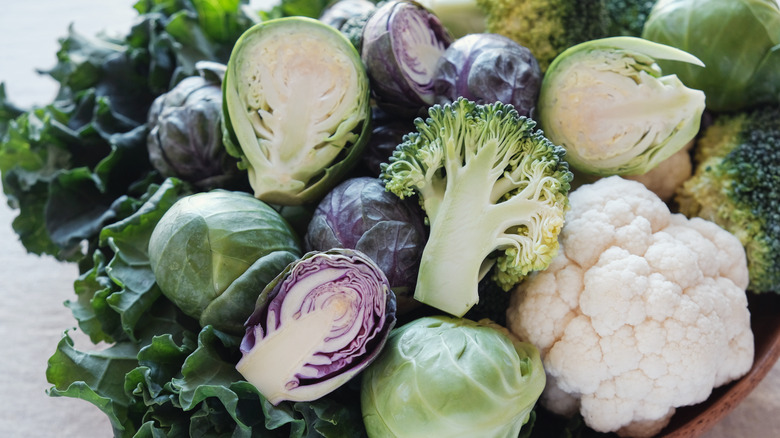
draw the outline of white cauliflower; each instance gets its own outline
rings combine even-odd
[[[540,402],[551,411],[570,416],[579,410],[588,426],[599,432],[616,432],[622,436],[645,437],[657,434],[669,421],[676,407],[704,402],[714,388],[745,375],[752,365],[754,345],[746,294],[748,275],[744,248],[734,236],[709,221],[671,213],[664,202],[641,184],[614,176],[579,188],[570,195],[571,208],[562,231],[560,252],[546,271],[535,273],[513,291],[507,316],[510,330],[519,337],[538,346],[549,381]]]

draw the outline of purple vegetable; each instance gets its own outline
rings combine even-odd
[[[200,75],[185,78],[168,92],[158,97],[151,105],[148,116],[149,133],[147,139],[147,147],[152,165],[163,177],[176,177],[186,181],[205,191],[215,188],[239,188],[238,183],[246,178],[237,166],[237,160],[227,153],[223,144],[221,124],[222,116],[222,93],[220,81]]]
[[[421,255],[427,238],[422,211],[414,200],[403,200],[386,190],[378,178],[359,177],[347,180],[336,187],[319,203],[310,222],[303,244],[305,251],[322,251],[334,248],[348,248],[358,250],[372,259],[387,276],[390,286],[397,297],[399,313],[404,313],[419,304],[413,297]]]
[[[258,300],[255,310],[246,322],[246,333],[239,348],[243,355],[235,368],[274,406],[282,401],[310,401],[320,398],[341,386],[365,368],[377,357],[395,323],[395,297],[384,274],[370,258],[360,252],[346,249],[334,249],[326,252],[310,252],[291,264],[265,287]]]
[[[491,104],[498,101],[513,105],[520,115],[529,116],[533,115],[541,85],[542,75],[539,65],[529,49],[502,35],[486,33],[466,35],[450,45],[438,62],[433,81],[436,103],[443,104],[454,102],[460,96],[481,104]]]
[[[380,105],[396,113],[415,114],[433,104],[434,99],[432,79],[438,60],[452,41],[452,37],[436,16],[430,11],[414,1],[396,0],[380,4],[363,29],[361,56],[366,66],[375,98]]]

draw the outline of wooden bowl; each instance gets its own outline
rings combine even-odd
[[[755,357],[753,366],[749,372],[740,379],[727,385],[715,389],[707,401],[697,405],[679,408],[668,425],[659,436],[665,438],[691,438],[699,436],[708,430],[729,413],[753,390],[772,368],[780,356],[780,295],[774,294],[766,294],[758,295],[750,294],[748,298],[751,315],[751,324],[755,340]]]

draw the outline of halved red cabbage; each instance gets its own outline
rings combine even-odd
[[[265,288],[258,299],[255,310],[246,323],[246,333],[239,348],[243,355],[236,367],[245,379],[274,405],[284,401],[310,401],[320,398],[341,386],[361,371],[377,357],[395,323],[396,301],[385,275],[369,257],[357,251],[346,249],[333,249],[325,252],[310,252],[291,264]]]

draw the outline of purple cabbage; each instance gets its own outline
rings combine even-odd
[[[427,237],[422,211],[414,200],[403,200],[391,193],[387,192],[379,179],[370,177],[357,177],[345,181],[331,191],[317,206],[304,237],[304,251],[322,251],[334,248],[348,248],[358,250],[372,259],[387,276],[390,286],[397,297],[399,313],[405,313],[420,304],[413,297],[421,256]]]
[[[245,324],[246,332],[240,346],[243,356],[235,368],[274,406],[283,401],[310,401],[315,400],[337,389],[368,366],[379,354],[396,322],[396,304],[395,297],[383,272],[368,256],[357,251],[346,249],[335,249],[322,252],[310,252],[291,264],[265,287],[258,300],[254,311]]]
[[[491,104],[497,102],[513,105],[520,115],[533,116],[541,85],[542,75],[538,62],[529,49],[502,35],[487,33],[470,34],[460,38],[448,47],[440,59],[436,68],[433,83],[436,103],[443,104],[453,103],[459,96],[481,104]]]
[[[436,15],[416,2],[403,0],[394,0],[380,4],[367,22],[363,30],[361,54],[371,82],[372,91],[378,104],[391,111],[400,114],[417,114],[434,103],[433,76],[438,61],[453,39]]]

